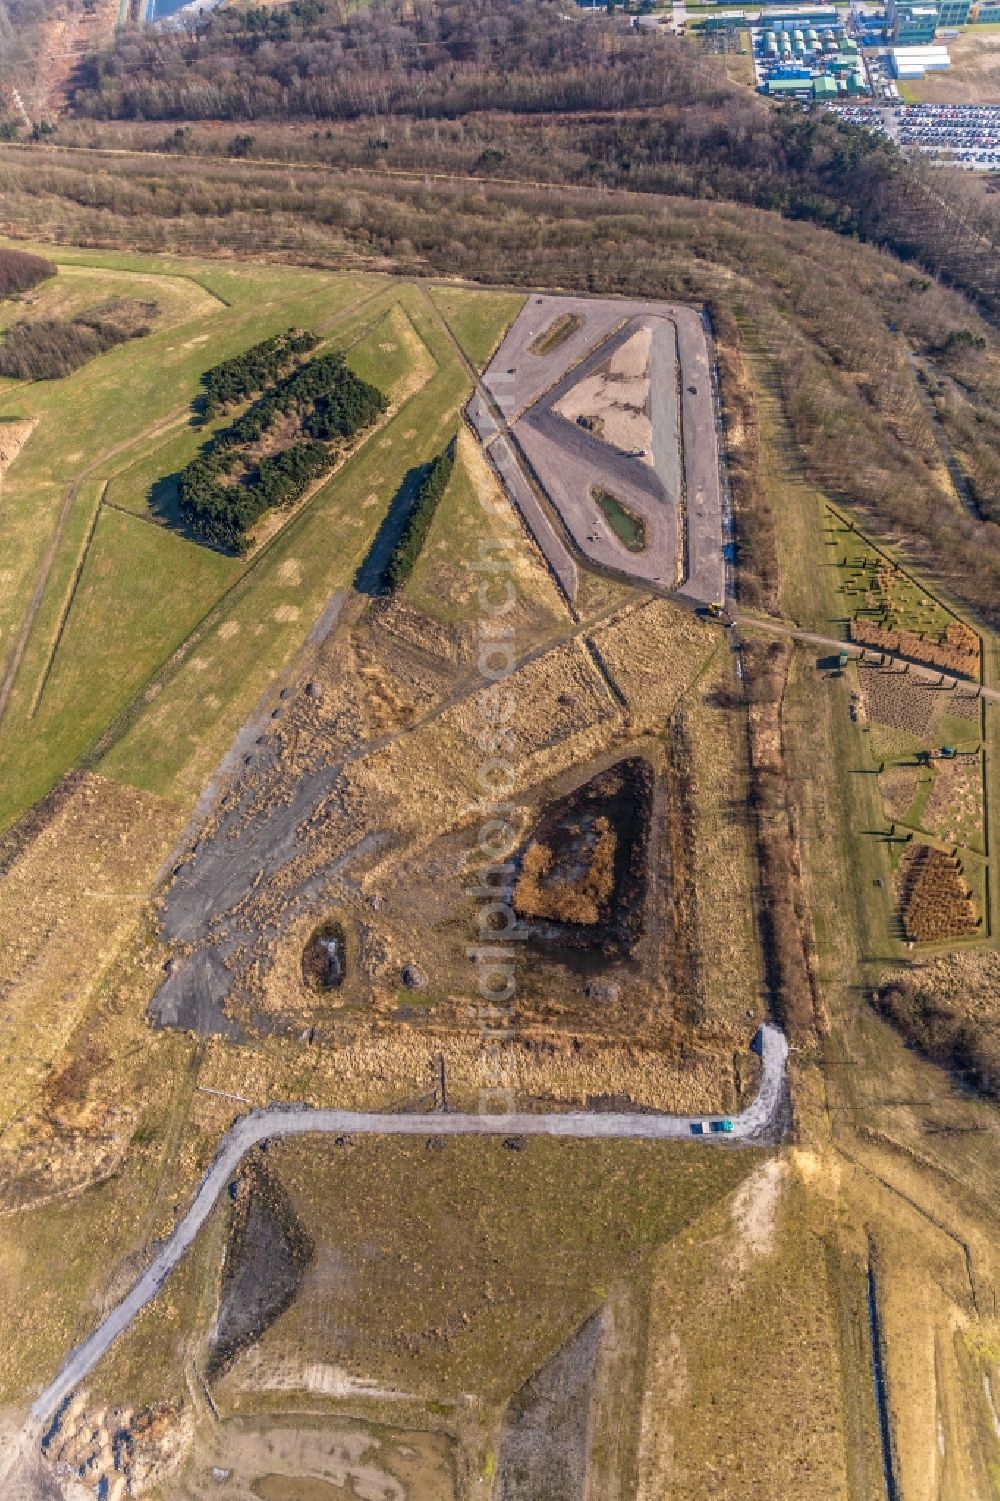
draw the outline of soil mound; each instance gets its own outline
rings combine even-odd
[[[304,1273],[313,1256],[313,1243],[296,1216],[287,1193],[260,1162],[253,1161],[243,1170],[236,1189],[236,1204],[223,1266],[219,1304],[208,1370],[210,1379],[222,1374],[243,1350],[255,1343],[296,1297]]]

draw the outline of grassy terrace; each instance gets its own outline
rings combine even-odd
[[[406,470],[435,453],[453,426],[468,387],[466,377],[424,290],[372,276],[340,276],[274,267],[222,268],[204,263],[59,250],[59,275],[32,295],[30,315],[62,317],[128,293],[158,302],[155,332],[57,382],[3,385],[2,415],[37,418],[36,430],[4,481],[0,544],[6,563],[0,617],[5,664],[17,663],[0,726],[0,828],[10,823],[102,738],[101,770],[159,792],[182,797],[193,794],[270,677],[305,635],[333,590],[348,584]],[[351,368],[386,391],[393,403],[389,421],[295,510],[267,520],[248,559],[236,560],[199,548],[172,527],[172,477],[213,431],[191,416],[203,369],[290,325],[314,328],[332,348],[345,348]],[[515,296],[440,289],[441,308],[473,359],[485,360],[521,301]],[[20,754],[26,732],[32,737],[33,756]]]

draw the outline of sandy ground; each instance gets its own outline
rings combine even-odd
[[[952,104],[1000,104],[1000,31],[972,26],[956,40],[947,43],[952,61],[952,67],[945,73],[928,73],[923,80],[907,85],[907,97],[917,102]]]
[[[36,419],[25,418],[0,423],[0,480],[19,454],[30,436],[36,423]]]
[[[443,1501],[453,1494],[453,1472],[448,1438],[409,1430],[404,1435],[336,1419],[315,1422],[306,1417],[298,1421],[285,1419],[234,1419],[217,1426],[200,1445],[193,1462],[172,1487],[177,1499],[211,1497],[219,1501],[252,1501],[264,1494],[292,1496],[307,1495],[306,1480],[315,1479],[343,1489],[343,1494],[397,1501]],[[275,1483],[279,1477],[288,1478],[286,1488]]]
[[[638,456],[647,465],[653,464],[649,367],[652,333],[651,324],[647,322],[641,324],[611,355],[607,362],[595,372],[582,378],[555,404],[554,410],[568,421],[579,424],[612,446],[626,451],[643,450]]]

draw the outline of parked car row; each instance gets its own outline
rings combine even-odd
[[[886,108],[870,104],[852,104],[839,107],[842,118],[882,133],[895,140],[902,147],[918,151],[972,170],[1000,170],[1000,105],[953,105],[931,104],[902,105]]]
[[[899,143],[964,165],[981,169],[996,169],[1000,161],[1000,107],[988,105],[947,105],[920,104],[907,107],[899,122]]]

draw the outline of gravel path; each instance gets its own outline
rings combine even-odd
[[[296,1105],[274,1106],[240,1117],[223,1137],[214,1161],[204,1176],[187,1213],[156,1252],[150,1264],[121,1301],[69,1356],[53,1382],[39,1395],[30,1412],[31,1423],[40,1428],[49,1425],[66,1399],[161,1288],[195,1239],[246,1152],[264,1140],[308,1134],[403,1136],[544,1136],[581,1139],[697,1140],[705,1145],[774,1140],[784,1129],[787,1044],[781,1030],[764,1024],[755,1041],[763,1062],[758,1094],[747,1109],[733,1118],[733,1133],[693,1135],[692,1126],[707,1117],[672,1116],[642,1113],[565,1113],[492,1115],[464,1113],[387,1114],[313,1108]]]

